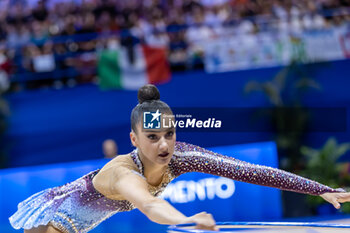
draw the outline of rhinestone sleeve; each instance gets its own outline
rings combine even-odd
[[[328,192],[345,192],[341,189],[333,189],[319,183],[285,171],[265,166],[257,165],[246,162],[210,151],[200,147],[185,143],[177,142],[175,147],[175,151],[172,162],[170,165],[175,176],[176,176],[189,172],[199,172],[211,174],[229,178],[240,181],[277,188],[284,190],[291,191],[313,195],[319,195]]]

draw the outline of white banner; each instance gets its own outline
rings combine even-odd
[[[350,29],[338,28],[336,29],[329,29],[304,32],[297,36],[285,35],[281,35],[270,32],[266,33],[249,34],[243,35],[232,35],[200,42],[200,46],[205,50],[205,67],[206,71],[211,73],[238,70],[288,65],[292,60],[306,63],[337,60],[344,59],[350,57]]]

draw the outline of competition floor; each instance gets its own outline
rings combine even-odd
[[[321,233],[350,233],[350,218],[346,219],[336,220],[331,221],[315,222],[237,222],[219,223],[217,224],[221,232],[233,232],[260,233]],[[208,233],[215,232],[217,231],[199,230],[188,224],[184,225],[173,226],[169,227],[167,233]]]

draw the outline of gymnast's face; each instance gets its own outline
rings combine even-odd
[[[130,136],[133,145],[138,148],[141,158],[152,164],[165,165],[169,163],[174,152],[174,148],[176,139],[176,135],[175,128],[171,128],[156,130],[147,130],[142,128],[141,123],[137,124],[137,132],[131,131]]]

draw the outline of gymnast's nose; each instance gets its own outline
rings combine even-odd
[[[165,137],[161,137],[161,139],[159,141],[160,145],[159,143],[159,150],[161,153],[164,152],[168,152],[168,148],[169,148],[167,140],[166,141]]]

